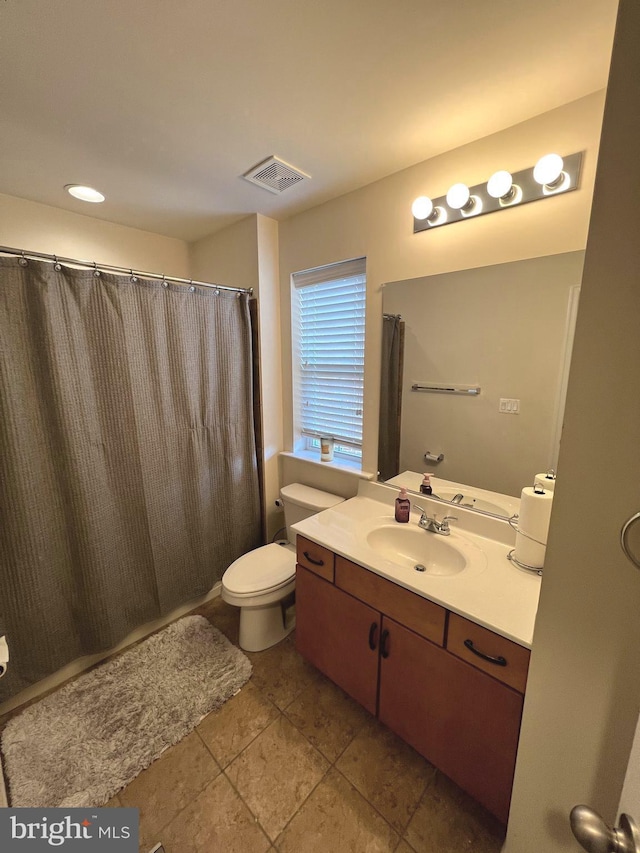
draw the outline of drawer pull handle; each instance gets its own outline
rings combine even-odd
[[[376,649],[377,644],[376,641],[376,637],[378,626],[378,622],[373,622],[370,627],[369,634],[369,647],[372,651]]]
[[[389,657],[389,648],[388,644],[389,636],[389,631],[386,629],[382,631],[380,649],[381,656],[385,659]]]
[[[324,561],[323,559],[317,560],[311,557],[308,551],[304,551],[303,554],[306,559],[312,564],[318,566],[322,566],[324,565]]]
[[[502,666],[507,666],[507,661],[503,656],[493,657],[482,652],[475,648],[472,640],[467,638],[464,642],[464,646],[470,650],[474,654],[486,661],[495,665]]]

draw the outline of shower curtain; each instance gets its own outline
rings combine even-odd
[[[260,544],[260,514],[252,404],[251,334],[247,294],[192,287],[9,257],[0,258],[0,613],[9,639],[11,659],[8,673],[0,682],[0,702],[79,656],[112,648],[134,628],[211,589],[234,559]]]
[[[383,319],[379,427],[378,471],[380,480],[390,479],[399,473],[402,386],[404,341],[404,323],[398,315],[384,314]]]

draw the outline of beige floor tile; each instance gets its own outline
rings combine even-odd
[[[227,768],[225,772],[253,813],[258,819],[272,841],[276,838],[328,769],[328,763],[323,757],[298,731],[285,717],[281,716],[263,731]]]
[[[320,676],[317,670],[305,661],[296,651],[294,638],[290,636],[271,648],[259,653],[247,653],[253,665],[252,680],[274,704],[283,710],[307,687],[317,681]]]
[[[160,838],[165,848],[165,853],[229,853],[265,853],[270,849],[271,844],[247,808],[224,775],[220,776],[212,782],[176,817],[161,831]]]
[[[365,724],[370,720],[370,716],[364,709],[326,678],[321,678],[305,689],[286,709],[286,715],[301,733],[332,763],[338,758]]]
[[[504,841],[504,829],[498,821],[443,774],[437,773],[433,781],[427,789],[405,833],[405,839],[417,853],[457,853],[467,850],[477,853],[499,853]]]
[[[326,853],[331,850],[337,853],[393,853],[400,837],[379,814],[337,770],[331,769],[305,802],[277,840],[275,845],[280,853]]]
[[[201,615],[206,618],[226,636],[234,645],[238,646],[239,632],[239,619],[240,609],[226,603],[221,597],[212,599],[193,611],[193,614]]]
[[[157,832],[180,811],[212,780],[221,773],[219,767],[196,732],[192,732],[175,746],[169,749],[118,794],[122,806],[140,808],[140,833],[141,849],[149,848],[158,841]]]
[[[222,768],[225,767],[258,735],[281,713],[264,695],[259,689],[250,682],[243,687],[239,693],[224,704],[219,710],[208,715],[196,729]]]
[[[395,853],[415,853],[415,851],[411,848],[407,842],[403,840],[396,849]]]
[[[427,785],[433,779],[435,769],[402,740],[375,720],[370,720],[358,734],[337,762],[336,767],[390,823],[399,833],[403,832],[420,801]]]

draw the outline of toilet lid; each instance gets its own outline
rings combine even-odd
[[[242,556],[232,563],[224,574],[223,583],[228,591],[235,594],[248,594],[268,591],[273,588],[283,585],[295,577],[296,556],[294,551],[280,545],[273,543],[258,548]]]

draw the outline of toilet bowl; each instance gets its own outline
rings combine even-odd
[[[240,608],[240,625],[239,646],[246,651],[263,651],[283,639],[295,628],[295,614],[293,608],[296,560],[295,545],[295,533],[290,530],[291,525],[344,501],[341,497],[300,484],[296,483],[282,488],[280,494],[284,506],[288,540],[286,544],[269,544],[250,551],[233,562],[225,572],[222,579],[222,597],[225,602]]]

